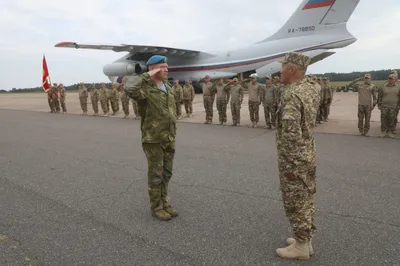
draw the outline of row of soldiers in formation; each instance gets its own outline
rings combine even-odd
[[[354,81],[350,82],[349,86],[355,87],[358,93],[358,127],[360,135],[367,136],[370,129],[370,125],[371,113],[377,105],[381,113],[380,119],[381,121],[381,137],[395,137],[398,120],[398,116],[400,108],[400,84],[397,71],[393,70],[388,77],[388,79],[380,88],[371,83],[371,75],[367,74],[363,77],[355,79]],[[363,81],[363,83],[357,83]]]
[[[203,101],[206,115],[204,124],[211,124],[213,119],[213,106],[215,99],[219,117],[220,124],[227,123],[227,105],[230,99],[230,103],[233,126],[240,125],[240,110],[243,102],[244,90],[247,89],[248,93],[248,105],[252,127],[258,127],[259,119],[259,108],[261,104],[263,105],[266,128],[272,129],[272,127],[276,127],[277,113],[283,105],[283,93],[286,87],[280,84],[280,79],[277,75],[273,78],[269,77],[265,77],[265,85],[259,84],[257,74],[251,74],[250,78],[242,79],[235,78],[225,83],[223,79],[217,79],[214,83],[210,82],[210,77],[208,76],[201,80],[203,93]],[[316,82],[320,87],[320,104],[317,117],[317,123],[327,122],[329,116],[331,103],[333,99],[334,89],[329,83],[329,78],[319,78],[315,77]]]
[[[135,119],[140,119],[140,111],[137,102],[127,96],[124,91],[124,82],[120,83],[112,83],[108,89],[104,83],[101,83],[99,88],[92,84],[88,89],[83,83],[79,83],[78,92],[82,114],[87,115],[88,107],[87,109],[89,94],[94,113],[93,116],[99,116],[99,101],[104,116],[115,115],[120,110],[119,103],[121,102],[122,109],[125,115],[124,118],[128,118],[130,113],[129,110],[129,102],[132,101],[133,108],[135,115]],[[179,85],[179,81],[175,80],[173,88],[173,93],[176,103],[177,119],[181,119],[182,115],[182,104],[184,105],[187,117],[191,117],[193,110],[193,102],[195,95],[194,88],[188,79],[183,87]],[[61,105],[63,114],[67,112],[66,105],[66,96],[63,84],[54,83],[52,87],[47,91],[48,95],[48,101],[51,113],[60,113],[61,111],[60,105]]]

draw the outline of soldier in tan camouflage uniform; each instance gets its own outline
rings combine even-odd
[[[87,115],[87,107],[88,91],[86,87],[84,86],[83,82],[81,82],[78,89],[80,104],[81,108],[83,112],[82,115]]]
[[[355,87],[358,93],[358,127],[360,135],[367,136],[370,129],[370,125],[371,113],[375,107],[377,103],[376,95],[377,89],[375,85],[371,83],[371,74],[367,74],[363,77],[359,78],[349,83],[348,86]],[[358,84],[356,83],[364,79],[364,84]],[[363,123],[365,118],[365,124]]]
[[[298,53],[290,52],[282,59],[281,82],[287,86],[283,95],[283,104],[282,108],[278,114],[280,117],[277,127],[276,139],[277,147],[280,184],[285,211],[291,225],[294,237],[286,239],[288,246],[284,248],[279,248],[275,251],[279,257],[287,259],[309,259],[314,253],[311,243],[312,237],[316,230],[314,220],[315,212],[314,195],[316,191],[316,157],[315,140],[313,136],[319,100],[319,95],[315,85],[308,81],[304,76],[312,58]]]
[[[59,98],[63,113],[67,113],[66,102],[66,91],[63,85],[64,84],[59,84],[58,88]]]
[[[181,105],[183,100],[183,90],[179,83],[179,80],[175,80],[174,82],[173,89],[173,94],[175,98],[176,108],[176,115],[178,120],[180,120],[181,119],[182,111]]]
[[[58,91],[58,87],[57,83],[53,83],[53,86],[49,89],[51,89],[52,97],[52,102],[56,113],[60,113],[60,105]]]
[[[99,95],[99,89],[94,86],[96,85],[92,85],[89,90],[91,102],[94,113],[93,116],[98,116],[99,114],[98,115],[99,107],[98,109]]]
[[[207,75],[206,77],[199,81],[202,83],[203,99],[204,106],[206,114],[205,120],[204,124],[211,124],[213,119],[213,105],[214,99],[216,92],[214,84],[210,82],[210,76]]]
[[[136,120],[140,119],[141,116],[140,111],[138,107],[138,103],[133,99],[131,99],[134,113],[135,114],[135,118]]]
[[[55,113],[55,107],[53,103],[52,96],[52,91],[51,86],[47,91],[47,97],[50,110],[50,113]]]
[[[128,118],[130,113],[129,108],[129,103],[130,99],[128,95],[125,92],[125,85],[126,81],[128,78],[125,79],[125,76],[121,84],[119,85],[118,90],[120,93],[120,98],[122,107],[124,114],[125,114],[124,119],[127,119]]]
[[[326,77],[323,77],[322,82],[322,91],[323,89],[324,99],[322,109],[323,110],[322,115],[322,121],[327,122],[328,122],[329,107],[332,101],[332,88],[328,85],[328,81]]]
[[[276,114],[278,102],[278,93],[276,87],[271,84],[271,78],[266,76],[265,81],[266,79],[266,84],[262,91],[262,102],[264,109],[264,114],[266,123],[266,127],[270,129],[273,127],[276,127]]]
[[[151,56],[147,63],[149,71],[138,76],[129,76],[125,86],[125,90],[129,97],[137,101],[141,110],[143,110],[141,123],[142,139],[142,147],[147,159],[148,165],[148,190],[150,201],[152,215],[157,218],[165,221],[177,216],[178,212],[171,206],[170,199],[168,192],[169,183],[173,173],[173,162],[175,154],[176,124],[176,107],[174,98],[172,94],[172,89],[167,82],[168,72],[167,58],[163,56]]]
[[[381,129],[382,137],[386,136],[390,137],[394,137],[396,133],[396,120],[398,113],[400,109],[400,87],[396,82],[396,77],[394,74],[390,74],[388,78],[388,82],[383,85],[383,86],[379,88],[378,93],[378,107],[381,111]]]
[[[193,86],[191,85],[189,80],[186,80],[183,89],[183,101],[185,108],[185,112],[186,110],[187,117],[191,117],[191,116],[193,112],[193,101],[195,96],[195,92]]]
[[[251,78],[251,82],[247,82],[248,79],[245,79],[243,83],[242,81],[242,86],[248,90],[248,102],[250,117],[250,119],[252,123],[252,127],[258,127],[259,117],[259,107],[262,101],[261,96],[262,92],[262,88],[260,84],[257,81],[257,76],[256,74],[252,74],[250,78]]]
[[[317,78],[317,84],[319,85],[320,89],[320,102],[317,115],[317,123],[320,124],[321,124],[323,119],[324,113],[323,115],[324,109],[324,105],[325,97],[324,99],[325,94],[323,88],[323,86],[321,78]]]
[[[243,100],[244,94],[244,88],[240,84],[238,78],[235,78],[227,84],[227,89],[230,95],[230,103],[232,118],[233,123],[232,126],[235,126],[240,125],[240,111]]]
[[[227,122],[227,106],[230,97],[229,90],[224,82],[222,78],[220,78],[215,85],[216,93],[216,103],[219,116],[219,120],[221,125]]]
[[[108,92],[108,100],[111,106],[112,112],[111,116],[112,115],[115,116],[118,111],[118,102],[119,100],[117,88],[115,83],[111,83],[110,86],[110,88]]]
[[[103,116],[108,116],[109,110],[109,103],[108,99],[109,93],[107,88],[106,87],[105,83],[101,83],[100,86],[99,96],[101,107],[103,112]]]

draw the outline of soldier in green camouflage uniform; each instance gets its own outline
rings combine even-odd
[[[115,83],[111,83],[110,86],[110,88],[108,92],[108,100],[111,106],[112,112],[111,116],[112,115],[115,116],[118,111],[118,102],[119,100],[117,88]]]
[[[216,91],[214,84],[210,82],[210,76],[207,75],[206,77],[200,80],[200,81],[202,85],[203,98],[203,102],[206,114],[205,120],[204,124],[211,124],[213,119],[213,104]]]
[[[173,94],[175,98],[176,106],[176,115],[178,120],[182,119],[181,118],[182,112],[181,103],[182,105],[183,95],[183,90],[179,83],[179,80],[175,80],[174,82],[173,89]]]
[[[280,61],[283,64],[281,73],[281,82],[287,86],[283,95],[282,94],[284,104],[278,115],[280,117],[277,127],[276,139],[277,147],[280,184],[285,211],[291,225],[295,237],[287,239],[288,247],[284,248],[278,248],[276,251],[277,255],[286,259],[309,259],[314,252],[311,245],[311,239],[316,229],[314,222],[315,210],[314,199],[314,195],[316,191],[316,157],[315,140],[313,136],[318,106],[320,101],[317,87],[305,78],[304,75],[312,58],[302,54],[290,52]]]
[[[66,91],[63,85],[64,84],[59,84],[58,88],[60,102],[63,112],[63,113],[67,113],[66,102]]]
[[[125,117],[124,115],[123,119],[127,119],[128,118],[130,113],[129,108],[129,103],[130,99],[128,95],[125,92],[125,84],[128,77],[124,77],[121,84],[120,83],[118,87],[117,91],[118,90],[121,102],[122,109],[124,113]]]
[[[87,115],[87,107],[88,91],[87,89],[82,82],[81,82],[78,89],[80,104],[81,108],[83,112],[82,115]]]
[[[355,88],[358,93],[358,127],[360,135],[367,136],[370,129],[370,125],[371,113],[375,107],[377,103],[376,95],[377,93],[377,87],[371,83],[371,74],[365,74],[364,79],[364,84],[356,84],[363,79],[362,77],[354,80],[347,85]],[[365,123],[363,122],[365,118]]]
[[[98,109],[99,95],[99,89],[96,88],[95,85],[92,85],[89,90],[91,102],[94,113],[93,116],[98,116],[99,114],[98,115],[99,107]]]
[[[186,110],[187,117],[191,117],[191,116],[193,112],[193,101],[195,96],[195,92],[193,86],[191,85],[189,80],[186,80],[183,89],[183,101],[185,108],[185,112]]]
[[[262,89],[261,85],[257,82],[257,76],[256,74],[252,74],[251,78],[251,82],[247,82],[248,79],[246,79],[242,82],[242,86],[247,89],[248,89],[248,102],[250,117],[250,119],[252,123],[252,127],[258,127],[259,117],[259,106],[261,105],[262,99],[261,100]]]
[[[271,78],[266,76],[265,81],[266,79],[266,84],[262,91],[262,102],[264,109],[264,113],[266,124],[266,126],[270,129],[276,126],[276,110],[278,103],[278,93],[276,87],[271,84]]]
[[[233,122],[232,126],[235,126],[240,125],[240,111],[244,96],[244,88],[240,84],[238,78],[235,78],[227,84],[227,89],[230,95],[230,103],[232,118],[232,122]]]
[[[386,136],[393,137],[394,134],[396,134],[396,120],[398,112],[400,108],[400,87],[396,83],[396,76],[393,74],[389,74],[388,82],[378,89],[378,107],[381,111],[381,129],[382,137]]]
[[[230,97],[229,90],[226,83],[225,85],[224,82],[222,78],[220,78],[215,85],[216,95],[216,104],[219,116],[219,120],[221,125],[227,122],[227,106]]]
[[[100,86],[99,96],[101,107],[103,112],[103,116],[108,116],[109,110],[108,94],[109,94],[108,90],[106,87],[105,83],[101,83]]]
[[[168,193],[168,185],[172,176],[173,162],[175,151],[176,125],[176,106],[172,90],[167,81],[168,73],[168,66],[166,62],[167,58],[163,56],[151,56],[147,63],[149,71],[138,76],[130,76],[127,81],[125,86],[125,90],[128,96],[137,101],[139,106],[142,117],[141,121],[142,141],[142,146],[147,158],[148,166],[148,191],[150,199],[151,208],[153,216],[161,220],[168,220],[178,215],[177,211],[171,207],[170,200]]]

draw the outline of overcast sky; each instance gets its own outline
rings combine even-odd
[[[20,88],[41,86],[42,56],[46,55],[52,82],[58,82],[67,85],[79,82],[94,82],[109,81],[102,71],[104,65],[117,59],[124,54],[109,51],[83,50],[55,48],[55,44],[62,41],[71,41],[91,43],[122,44],[120,43],[162,45],[183,48],[199,49],[207,51],[234,49],[259,41],[272,34],[281,27],[303,0],[268,1],[264,0],[233,1],[229,0],[148,0],[144,1],[134,0],[129,1],[115,0],[70,0],[66,1],[34,0],[0,1],[0,58],[1,70],[0,89]],[[349,31],[360,40],[349,47],[337,50],[337,54],[311,67],[309,71],[313,73],[363,71],[378,69],[400,68],[400,36],[399,32],[400,12],[400,2],[396,0],[361,0],[348,25]]]

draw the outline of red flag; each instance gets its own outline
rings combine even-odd
[[[49,78],[50,80],[49,73],[46,61],[44,54],[43,56],[42,74],[42,86],[45,92],[46,90],[46,93],[49,89],[50,87]]]

